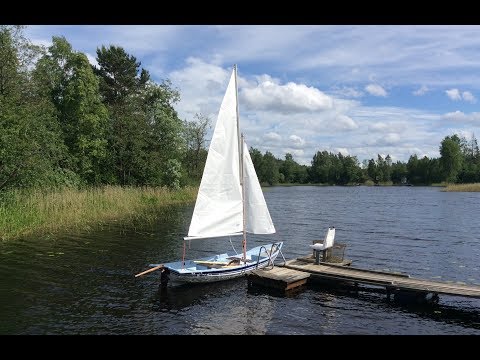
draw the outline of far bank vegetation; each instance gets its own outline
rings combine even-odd
[[[480,192],[480,183],[473,183],[471,184],[450,184],[445,187],[444,191],[453,192]]]

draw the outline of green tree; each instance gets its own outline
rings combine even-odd
[[[48,186],[65,184],[66,180],[74,178],[62,170],[61,164],[64,160],[65,152],[53,106],[31,79],[30,70],[33,66],[33,54],[40,55],[39,49],[29,45],[21,32],[22,27],[14,27],[0,26],[0,81],[2,89],[0,93],[0,189],[37,186]]]
[[[442,141],[440,147],[440,163],[443,173],[444,178],[446,182],[455,182],[458,174],[461,169],[463,161],[463,157],[461,149],[461,142],[459,136],[455,134],[451,136],[446,136]]]
[[[304,165],[297,164],[297,165],[294,170],[293,181],[295,183],[305,184],[309,182],[308,173],[308,166]]]
[[[468,150],[467,157],[474,161],[477,161],[477,163],[480,159],[480,152],[477,140],[474,134],[475,133],[472,133],[471,138],[468,144]]]
[[[189,178],[193,179],[197,181],[201,179],[201,177],[206,159],[207,154],[206,143],[206,137],[207,133],[210,128],[210,117],[196,113],[193,121],[184,121],[183,126],[183,136],[186,146],[184,158],[184,163]]]
[[[124,185],[140,185],[144,184],[161,185],[169,178],[172,160],[181,161],[185,147],[182,138],[183,125],[173,106],[180,98],[178,91],[172,88],[171,83],[167,80],[159,84],[153,83],[148,72],[140,66],[135,57],[126,53],[123,48],[113,46],[107,47],[103,46],[97,50],[97,59],[99,67],[94,70],[100,79],[100,90],[109,111],[110,121],[108,140],[111,152],[109,168],[111,171],[110,178]]]
[[[177,185],[169,182],[171,178],[172,169],[175,169],[175,174],[182,174],[176,167],[181,166],[181,161],[184,156],[186,146],[184,136],[184,125],[173,106],[179,99],[179,95],[177,91],[171,88],[170,82],[165,82],[160,85],[149,83],[146,89],[146,97],[147,101],[146,112],[146,124],[149,135],[147,139],[147,148],[142,150],[148,153],[147,171],[148,176],[146,182],[153,185],[164,185],[176,187]],[[138,123],[143,121],[139,118]],[[180,176],[179,181],[183,181]]]
[[[344,185],[351,184],[355,184],[361,181],[361,170],[357,158],[354,156],[349,156],[351,155],[344,156],[339,153],[338,156],[341,161],[341,176],[339,180],[339,184]]]
[[[47,52],[38,62],[35,72],[35,79],[50,97],[57,110],[58,118],[62,128],[64,142],[69,151],[69,169],[77,174],[87,183],[93,184],[101,182],[101,174],[103,170],[104,160],[107,155],[107,142],[106,137],[108,122],[108,111],[101,101],[98,80],[94,74],[86,56],[82,53],[74,52],[71,46],[64,37],[53,37],[52,45]]]
[[[280,179],[280,175],[279,168],[277,160],[274,156],[273,154],[268,151],[267,151],[263,157],[263,163],[265,179],[265,182],[271,185],[274,185],[278,183]]]
[[[410,183],[414,184],[418,184],[422,183],[422,178],[419,172],[418,166],[419,162],[418,157],[415,153],[409,157],[409,159],[407,163],[407,169],[408,173],[407,177]]]
[[[0,96],[5,97],[17,90],[18,83],[20,79],[19,68],[19,60],[18,55],[11,32],[12,31],[3,26],[0,29]]]
[[[265,183],[267,180],[267,176],[265,170],[264,162],[262,153],[257,149],[252,147],[250,147],[249,152],[258,178],[260,183]]]
[[[376,184],[378,183],[379,179],[377,165],[374,159],[370,159],[368,162],[367,170],[367,174],[372,181]]]
[[[406,164],[400,161],[396,161],[398,162],[393,163],[391,167],[391,179],[394,184],[398,184],[407,183],[407,177],[408,173],[407,166]]]
[[[29,69],[34,63],[35,58],[39,56],[41,49],[39,46],[34,45],[27,39],[23,32],[26,26],[14,25],[0,25],[0,95],[6,96],[15,92],[19,92],[28,88],[27,84],[28,82]]]
[[[384,176],[384,181],[389,182],[387,181],[391,181],[391,180],[392,160],[390,155],[388,153],[387,156],[385,158],[385,165],[383,170]]]
[[[112,105],[122,103],[129,97],[138,93],[138,91],[144,89],[150,78],[149,72],[144,69],[139,69],[141,63],[137,61],[135,57],[126,53],[122,47],[112,46],[108,47],[102,46],[97,49],[97,60],[99,67],[94,69],[100,80],[100,90],[105,100],[105,104]]]
[[[281,164],[279,170],[282,175],[283,173],[284,182],[289,183],[295,182],[294,181],[295,169],[296,169],[298,165],[293,159],[293,158],[292,154],[286,152],[285,159]]]
[[[318,151],[314,155],[311,164],[310,176],[313,183],[329,183],[329,173],[331,165],[331,159],[327,151]]]
[[[108,123],[108,113],[100,98],[98,81],[91,68],[86,55],[77,52],[71,59],[72,75],[65,87],[63,106],[64,125],[66,130],[65,139],[76,164],[75,171],[90,184],[100,183],[101,179],[102,166],[107,153],[107,144],[106,135]]]
[[[378,177],[378,181],[383,182],[387,182],[391,180],[390,178],[391,166],[391,158],[389,154],[385,159],[379,154],[377,154],[376,169],[376,176]]]

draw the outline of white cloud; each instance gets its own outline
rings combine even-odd
[[[408,120],[402,118],[396,114],[391,114],[392,118],[388,122],[380,121],[368,124],[368,131],[371,132],[383,133],[384,134],[393,132],[400,133],[407,131],[409,127]],[[381,118],[383,117],[388,119],[389,115],[377,113],[373,116],[376,118]],[[404,114],[405,118],[408,118],[409,114]]]
[[[337,88],[332,89],[332,93],[338,96],[349,98],[359,98],[365,95],[364,94],[363,92],[353,87],[349,87],[343,86],[345,87]]]
[[[51,39],[48,40],[40,38],[33,38],[29,40],[31,40],[33,44],[41,46],[47,48],[51,46],[52,46],[53,43],[52,43]]]
[[[475,103],[477,101],[473,94],[472,93],[468,91],[464,91],[462,94],[462,96],[463,100],[464,100],[471,103]]]
[[[96,59],[97,58],[93,56],[89,53],[85,53],[86,56],[90,64],[96,67],[98,67],[98,63]]]
[[[282,139],[281,135],[275,132],[270,132],[266,134],[265,133],[264,139],[268,141],[275,142],[280,142]]]
[[[350,155],[348,150],[346,149],[348,148],[334,148],[334,152],[336,153],[340,153],[345,156],[346,156]]]
[[[186,59],[185,67],[173,71],[168,74],[168,78],[171,80],[173,85],[179,89],[181,96],[181,100],[176,106],[179,116],[183,119],[193,119],[194,113],[201,113],[210,117],[214,123],[231,73],[231,69],[224,69],[218,66],[207,63],[200,59],[191,57]]]
[[[349,133],[347,138],[340,138],[341,145],[346,148],[361,161],[367,159],[376,158],[376,153],[389,154],[395,160],[407,161],[412,154],[426,154],[430,157],[438,157],[439,144],[444,137],[449,134],[443,126],[439,126],[440,115],[419,110],[397,107],[377,107],[360,105],[350,110],[351,116],[360,124],[359,128]],[[340,143],[338,137],[336,143]]]
[[[305,153],[303,149],[286,148],[284,149],[283,150],[283,155],[290,153],[295,161],[300,164],[306,165],[310,165],[311,158],[309,159],[303,159]],[[283,157],[280,158],[284,158],[284,155]]]
[[[427,86],[423,85],[421,87],[413,92],[413,95],[418,96],[422,96],[426,94],[429,90]]]
[[[444,114],[443,118],[449,121],[459,122],[476,123],[480,126],[480,112],[475,112],[468,114],[466,114],[458,110],[457,111]]]
[[[443,118],[447,120],[456,121],[465,121],[467,118],[467,116],[462,112],[458,110],[457,111],[444,114]]]
[[[383,132],[390,131],[390,125],[383,122],[377,122],[379,123],[374,123],[370,125],[369,126],[369,130],[377,132]]]
[[[300,148],[304,146],[305,144],[305,140],[300,137],[296,135],[291,135],[289,138],[291,142],[293,147],[296,148]]]
[[[337,114],[336,119],[335,126],[341,129],[348,130],[356,129],[359,127],[358,126],[353,119],[346,115],[342,114]]]
[[[456,101],[461,100],[461,95],[459,90],[455,88],[453,88],[445,91],[447,95],[451,100]]]
[[[385,143],[390,145],[394,145],[400,142],[401,140],[401,138],[399,134],[397,133],[388,133],[390,134],[386,134],[386,135],[383,139]]]
[[[374,96],[382,97],[386,97],[387,95],[387,93],[384,88],[377,84],[370,84],[366,86],[365,87],[365,91]]]
[[[475,136],[473,132],[468,130],[460,129],[452,131],[452,134],[456,134],[460,137],[466,138],[468,142],[469,141],[471,140],[473,136]]]
[[[475,103],[477,100],[473,94],[469,91],[465,91],[461,92],[458,88],[453,88],[445,91],[447,95],[451,100],[456,101],[463,100],[471,103]]]
[[[333,104],[332,98],[322,92],[314,87],[309,87],[303,84],[298,84],[291,82],[284,85],[278,84],[275,80],[268,76],[264,76],[259,79],[258,85],[252,88],[244,88],[241,92],[242,97],[247,107],[252,110],[266,110],[288,114],[289,113],[321,111],[332,108]]]

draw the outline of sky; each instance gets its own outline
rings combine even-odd
[[[36,25],[27,27],[25,33],[33,43],[49,46],[53,36],[65,36],[75,50],[83,52],[95,66],[96,47],[113,45],[122,47],[139,61],[157,83],[168,78],[180,93],[181,99],[175,106],[181,120],[194,120],[195,113],[209,116],[213,128],[234,63],[238,66],[240,126],[248,145],[264,152],[269,151],[278,158],[284,159],[289,152],[298,163],[309,165],[317,150],[354,156],[361,162],[389,154],[393,161],[408,161],[410,155],[439,157],[439,145],[446,136],[457,134],[469,140],[480,135],[480,26],[449,25],[220,25]]]

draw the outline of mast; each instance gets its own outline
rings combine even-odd
[[[235,91],[236,101],[236,113],[237,133],[238,137],[239,157],[239,163],[240,183],[242,190],[242,204],[243,222],[242,226],[243,230],[243,239],[242,243],[243,253],[243,261],[246,262],[246,217],[245,194],[244,171],[244,160],[243,145],[244,137],[242,133],[240,136],[239,113],[238,91],[237,76],[237,66],[238,65],[234,64]]]

